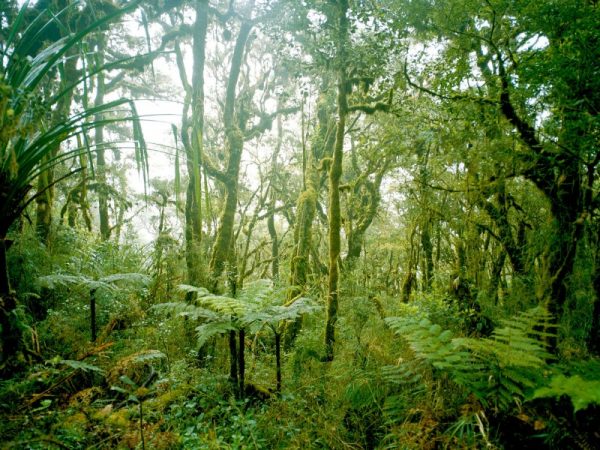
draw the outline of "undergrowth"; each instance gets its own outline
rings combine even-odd
[[[286,290],[264,281],[249,283],[238,298],[216,297],[199,288],[172,286],[170,298],[152,297],[147,284],[132,281],[145,278],[139,256],[100,243],[68,257],[57,254],[41,258],[42,248],[19,254],[19,265],[29,271],[34,265],[29,258],[56,262],[51,266],[39,266],[31,272],[37,281],[26,283],[32,298],[46,299],[37,308],[45,313],[35,319],[31,310],[21,311],[32,336],[32,355],[26,372],[0,384],[1,434],[4,448],[168,449],[317,448],[349,449],[520,448],[593,448],[598,441],[594,423],[600,401],[600,364],[592,359],[577,363],[554,359],[547,351],[547,340],[555,335],[548,312],[541,307],[528,308],[509,317],[496,316],[494,330],[486,337],[466,333],[463,311],[437,293],[416,296],[410,303],[400,303],[391,295],[372,296],[364,285],[347,283],[339,318],[335,361],[323,363],[323,313],[318,297],[285,304]],[[228,375],[229,365],[227,331],[245,328],[245,395],[241,397]],[[281,353],[281,392],[276,391],[274,336],[284,330],[284,322],[303,315],[303,326],[293,345]],[[98,289],[98,339],[90,343],[89,324],[89,287]],[[115,258],[126,259],[131,275],[117,275]],[[186,302],[186,291],[201,294],[192,302]]]

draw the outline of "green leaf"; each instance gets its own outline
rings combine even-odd
[[[133,387],[137,387],[137,384],[127,376],[125,375],[121,375],[119,378],[120,381]]]
[[[442,331],[441,327],[437,324],[433,324],[429,329],[429,333],[432,335],[436,336],[440,334]]]
[[[74,360],[60,360],[60,363],[68,366],[72,368],[77,370],[81,370],[85,372],[95,372],[101,374],[105,372],[100,368],[96,366],[80,361]]]
[[[47,409],[51,406],[52,402],[52,400],[50,399],[45,399],[40,402],[40,406],[32,410],[32,412],[37,412],[42,411]]]
[[[118,392],[122,394],[128,395],[129,393],[128,391],[118,386],[114,385],[110,387],[110,390]]]

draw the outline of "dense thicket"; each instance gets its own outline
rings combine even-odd
[[[598,167],[600,160],[600,12],[596,1],[462,0],[235,0],[129,1],[11,0],[0,5],[0,405],[3,418],[0,433],[10,448],[597,448],[600,398],[600,214]]]

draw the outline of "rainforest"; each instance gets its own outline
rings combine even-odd
[[[600,449],[600,8],[597,0],[3,0],[0,4],[0,449]]]

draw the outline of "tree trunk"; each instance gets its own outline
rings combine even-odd
[[[367,180],[360,185],[364,187],[363,197],[359,203],[361,204],[354,213],[357,217],[356,225],[350,228],[347,240],[348,246],[348,250],[344,265],[351,269],[360,256],[364,245],[364,240],[366,233],[377,213],[381,199],[379,191],[387,164],[383,165],[385,166],[377,173],[374,183]],[[354,195],[361,195],[358,192]]]
[[[282,380],[281,365],[281,333],[277,331],[275,333],[275,345],[276,367],[276,391],[278,395],[281,393]]]
[[[507,254],[504,248],[500,248],[499,256],[493,261],[493,264],[490,279],[488,292],[489,297],[493,300],[493,304],[497,304],[498,300],[498,292],[502,279],[502,270],[504,266],[506,259]]]
[[[239,343],[238,348],[238,359],[239,381],[239,397],[243,399],[245,396],[245,331],[242,327],[238,333]]]
[[[185,216],[186,262],[188,277],[188,282],[192,285],[198,286],[205,283],[205,277],[203,273],[202,228],[203,217],[202,210],[202,193],[201,166],[203,158],[204,99],[204,77],[206,42],[206,37],[208,26],[208,0],[196,0],[196,19],[193,31],[193,61],[192,86],[188,84],[182,57],[178,47],[176,49],[182,82],[186,91],[186,104],[184,108],[181,137],[186,153],[187,168],[189,181],[186,193]],[[191,106],[192,112],[191,123],[188,117],[188,110]]]
[[[6,254],[9,246],[12,241],[7,240],[4,233],[0,238],[0,296],[4,297],[5,296],[11,293],[11,288],[8,270],[7,254]]]
[[[52,221],[52,215],[54,200],[54,167],[49,167],[41,173],[37,181],[37,191],[42,194],[36,197],[36,231],[42,242],[48,242]],[[74,87],[67,88],[67,86],[77,78],[77,63],[78,59],[72,53],[65,59],[64,66],[64,71],[61,78],[59,90],[65,92],[63,96],[58,100],[56,107],[52,114],[51,125],[56,125],[64,121],[69,114],[72,102]],[[60,149],[60,144],[56,144],[44,159],[44,163],[50,162],[57,156]]]
[[[515,237],[513,234],[512,227],[508,218],[508,211],[506,189],[504,180],[501,179],[496,182],[497,189],[495,194],[497,205],[484,198],[480,198],[480,203],[484,209],[493,221],[498,231],[498,237],[508,257],[514,272],[515,276],[521,276],[525,274],[525,268],[524,243],[520,241],[524,238],[524,228],[520,228],[520,233]]]
[[[272,198],[269,215],[267,221],[267,226],[269,234],[271,241],[271,274],[273,280],[277,281],[279,278],[279,245],[277,233],[275,226],[274,214],[275,202],[275,196],[276,195],[272,194]]]
[[[596,294],[592,316],[592,322],[590,332],[588,338],[588,348],[590,352],[595,355],[600,355],[600,267],[597,267],[594,279],[594,287]]]
[[[237,206],[240,163],[243,149],[243,136],[239,126],[235,121],[234,112],[236,100],[236,89],[245,50],[245,46],[253,25],[248,21],[244,21],[240,28],[233,53],[227,86],[223,120],[225,128],[229,154],[227,166],[225,173],[221,174],[221,179],[224,183],[225,191],[225,200],[210,261],[211,283],[213,291],[217,290],[220,277],[225,267],[226,263],[231,262],[233,239],[233,231]]]
[[[339,278],[339,260],[341,248],[341,218],[339,185],[342,173],[342,167],[344,140],[346,124],[346,118],[348,113],[346,69],[346,49],[348,34],[348,19],[346,15],[348,10],[348,0],[339,0],[337,4],[338,8],[338,37],[337,41],[338,87],[337,105],[338,109],[338,118],[335,142],[329,174],[329,234],[328,238],[329,246],[329,266],[325,337],[325,361],[332,361],[334,356],[335,330],[338,313],[339,292],[338,288]]]
[[[431,221],[429,218],[422,223],[421,238],[421,245],[423,250],[424,256],[423,279],[423,291],[430,291],[432,286],[433,270],[434,266],[433,259],[433,245],[430,232],[431,225]]]
[[[278,166],[278,162],[277,160],[281,149],[283,140],[283,129],[281,116],[277,116],[277,144],[272,156],[270,180],[270,198],[269,211],[267,221],[267,226],[271,242],[271,257],[272,261],[271,266],[271,274],[273,280],[279,280],[279,246],[277,232],[275,226],[275,211],[277,199],[276,190],[274,187]],[[278,110],[280,103],[278,99]]]
[[[236,332],[232,330],[229,333],[228,342],[229,340],[230,360],[230,381],[237,391],[238,385],[238,360],[237,353]]]
[[[96,295],[97,289],[90,289],[90,322],[91,338],[91,342],[96,342],[97,336],[96,313]]]
[[[562,119],[561,133],[557,150],[550,151],[538,140],[535,129],[520,117],[511,100],[509,78],[504,67],[503,60],[499,58],[499,75],[501,83],[500,106],[501,111],[510,124],[515,127],[522,141],[529,149],[531,153],[522,155],[523,162],[530,167],[522,174],[537,186],[550,203],[552,216],[554,220],[554,231],[548,251],[548,271],[549,283],[544,288],[540,300],[545,303],[557,322],[561,320],[568,293],[567,286],[574,267],[577,244],[583,233],[583,224],[582,215],[589,206],[581,192],[582,184],[581,164],[582,154],[581,143],[588,130],[582,128],[584,124],[580,117],[593,112],[580,109],[587,103],[581,101],[582,96],[575,92],[569,92],[564,100],[578,108],[567,108]],[[557,353],[557,340],[555,335],[548,339],[549,351]],[[560,46],[561,42],[550,42],[554,46]]]
[[[108,190],[106,172],[107,171],[106,164],[104,142],[104,125],[100,124],[95,127],[95,141],[97,172],[96,175],[98,182],[98,201],[100,228],[100,236],[103,241],[107,241],[110,237],[111,230],[109,220],[108,195]],[[104,71],[99,71],[96,77],[96,95],[94,103],[97,107],[104,103],[104,99],[106,88]],[[104,63],[105,37],[101,35],[98,39],[95,57],[96,57],[95,67],[101,67]],[[99,114],[94,117],[95,122],[100,122],[103,118],[103,114]]]
[[[0,234],[0,379],[6,379],[13,375],[12,368],[17,365],[16,356],[20,349],[22,331],[15,323],[14,313],[17,306],[16,296],[12,293],[8,271],[7,256],[7,251],[11,241],[6,239],[5,233]]]
[[[317,129],[308,152],[304,140],[305,130],[302,126],[303,140],[303,190],[297,201],[297,212],[294,227],[294,245],[291,258],[290,277],[290,284],[293,288],[290,292],[288,302],[301,295],[305,291],[310,271],[310,255],[313,247],[312,232],[313,223],[316,215],[319,184],[319,177],[315,166],[320,158],[333,152],[334,140],[329,138],[329,126],[330,122],[329,105],[327,100],[326,83],[324,83],[319,98],[317,106]],[[300,319],[287,325],[284,338],[285,346],[288,347],[300,328]],[[304,125],[304,117],[301,121]]]

